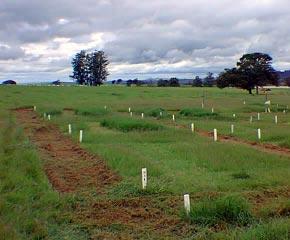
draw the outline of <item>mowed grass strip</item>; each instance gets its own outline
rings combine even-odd
[[[154,123],[147,121],[131,118],[116,117],[112,118],[106,118],[102,120],[101,119],[100,125],[107,128],[112,129],[116,129],[124,132],[135,131],[156,131],[164,129],[164,126]]]

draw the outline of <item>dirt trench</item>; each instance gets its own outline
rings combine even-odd
[[[103,193],[107,186],[116,183],[121,180],[120,176],[108,168],[105,163],[101,158],[90,153],[81,148],[78,144],[74,142],[68,137],[63,135],[55,125],[44,123],[32,109],[16,109],[15,112],[18,123],[23,127],[25,132],[33,143],[35,144],[44,159],[44,169],[49,180],[55,190],[61,193],[75,192],[82,191],[89,188],[94,188],[97,193]]]

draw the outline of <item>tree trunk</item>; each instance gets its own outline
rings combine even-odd
[[[256,86],[256,94],[259,95],[259,88],[260,87]]]
[[[252,94],[252,89],[250,87],[248,90],[249,94]]]

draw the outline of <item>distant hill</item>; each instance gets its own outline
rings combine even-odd
[[[280,71],[278,72],[280,79],[280,81],[282,81],[287,78],[290,77],[290,70],[286,70],[284,71]]]

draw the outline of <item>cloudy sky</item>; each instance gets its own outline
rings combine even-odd
[[[109,79],[122,78],[126,79],[136,77],[143,79],[154,77],[168,77],[173,76],[191,78],[196,75],[202,75],[209,71],[217,73],[227,67],[232,67],[243,53],[257,51],[269,53],[273,58],[274,66],[279,70],[290,69],[290,0],[284,0],[143,0],[33,0],[0,0],[0,80],[9,79],[15,79],[20,82],[43,81],[48,81],[57,79],[68,80],[71,72],[70,62],[74,54],[83,49],[101,49],[106,52],[110,60],[110,75]]]

